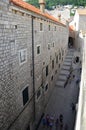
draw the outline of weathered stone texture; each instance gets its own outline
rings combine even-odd
[[[22,98],[22,93],[23,89],[27,86],[29,86],[29,98],[31,98],[33,94],[32,81],[31,73],[32,65],[32,55],[31,30],[31,18],[29,17],[24,17],[20,15],[15,14],[11,14],[13,13],[8,11],[7,12],[6,14],[5,10],[2,10],[0,20],[0,105],[0,129],[3,130],[8,129],[6,128],[12,129],[9,127],[10,125],[17,117],[20,113],[20,117],[18,119],[16,125],[14,122],[16,129],[15,127],[16,130],[20,128],[21,128],[21,124],[23,123],[25,118],[27,118],[26,123],[27,125],[29,121],[32,115],[33,114],[30,115],[33,111],[33,100],[24,110]],[[22,49],[27,49],[27,61],[25,64],[21,65],[20,66],[19,59],[19,50],[21,50]],[[27,126],[23,125],[22,130],[26,128],[25,127]],[[2,6],[1,0],[0,2],[0,6]],[[21,115],[24,113],[24,116]],[[28,113],[29,113],[29,117],[28,118]],[[20,119],[21,116],[21,121],[19,121]],[[5,3],[2,4],[5,5]],[[22,114],[21,112],[22,110]]]
[[[32,28],[31,17],[28,15],[20,15],[23,13],[18,13],[14,14],[10,8],[10,5],[8,0],[6,4],[4,0],[0,2],[0,7],[2,6],[2,4],[6,6],[7,11],[3,8],[0,8],[0,127],[1,130],[17,130],[22,129],[20,130],[25,130],[30,123],[31,125],[33,118],[32,120],[33,115],[34,103],[32,96],[33,96],[33,85],[32,81],[33,81],[31,72],[33,72],[32,61]],[[60,67],[59,69],[59,64],[61,65],[63,61],[62,62],[62,57],[65,58],[67,48],[68,38],[68,32],[66,27],[63,27],[54,23],[48,22],[45,20],[41,19],[35,18],[33,23],[34,25],[34,54],[35,82],[35,99],[36,123],[38,122],[44,110],[45,106],[46,106],[56,80],[59,73]],[[29,90],[29,94],[30,104],[29,102],[24,106],[23,107],[22,92],[26,86],[27,87],[28,85]],[[24,64],[20,64],[19,57],[19,53],[21,49],[26,49],[27,51],[27,60]],[[59,50],[61,53],[61,59],[57,61],[59,62],[56,64],[56,56],[57,54],[59,58]],[[41,90],[41,94],[38,100],[37,97],[37,93],[40,88]],[[47,64],[49,68],[48,76],[46,78],[46,68]],[[40,54],[37,54],[37,45],[40,45]],[[40,31],[40,22],[44,23],[43,24],[43,31]],[[45,93],[45,86],[48,82],[48,89]],[[52,60],[54,60],[54,69],[52,69]],[[50,51],[48,48],[48,44],[50,44]],[[62,51],[63,49],[64,51],[64,55],[62,56]],[[50,30],[49,32],[48,28],[50,24]],[[55,25],[56,27],[56,32],[55,29]],[[20,11],[18,7],[17,9]],[[53,79],[51,79],[52,77],[53,75]]]

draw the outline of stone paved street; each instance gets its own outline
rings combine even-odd
[[[76,81],[78,77],[78,75],[80,75],[79,71],[76,69],[78,67],[76,65],[76,68],[75,67],[74,70],[71,75],[71,77],[73,77],[73,75],[75,75],[74,79],[72,78],[71,79],[71,83],[69,79],[68,83],[65,88],[55,86],[55,87],[53,91],[50,99],[46,109],[45,111],[45,115],[48,114],[51,116],[54,116],[54,121],[55,119],[56,121],[57,116],[58,118],[60,114],[62,114],[64,118],[63,117],[64,127],[66,123],[68,126],[68,130],[74,130],[74,123],[76,112],[74,111],[72,111],[71,104],[72,103],[76,104],[78,99],[77,96],[78,98],[78,94],[79,88],[77,84],[76,86]],[[50,130],[50,128],[45,127],[44,129],[41,122],[39,129],[40,130]],[[54,122],[53,130],[56,130],[55,125],[55,121]],[[60,130],[59,128],[58,130]],[[62,130],[64,130],[63,128]]]

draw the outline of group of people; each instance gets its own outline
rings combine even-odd
[[[42,120],[43,128],[49,128],[49,130],[53,130],[52,129],[54,125],[56,130],[67,130],[68,130],[68,128],[67,123],[64,128],[64,129],[63,128],[63,124],[64,126],[63,121],[63,115],[61,113],[58,118],[54,119],[54,116],[51,116],[48,114],[44,116]]]

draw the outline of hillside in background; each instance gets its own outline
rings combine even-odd
[[[52,9],[53,6],[60,5],[65,5],[70,4],[80,6],[86,6],[86,0],[46,0],[46,8],[48,9]],[[37,2],[40,0],[27,0],[27,2],[37,7],[39,7],[39,3]]]

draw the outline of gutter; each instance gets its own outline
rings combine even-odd
[[[32,76],[33,74],[33,96],[34,108],[33,106],[34,112],[34,121],[35,119],[35,73],[34,60],[34,17],[32,15],[31,20],[32,25],[31,23],[32,26],[32,67],[33,69],[32,74],[33,72]]]

